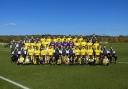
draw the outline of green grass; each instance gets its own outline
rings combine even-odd
[[[20,65],[12,64],[10,61],[9,53],[9,49],[1,47],[0,48],[0,75],[15,81],[24,85],[30,88],[35,89],[128,89],[128,64],[113,64],[109,66],[99,66],[79,65]],[[112,43],[114,44],[109,44],[108,46],[112,45],[115,50],[116,48],[116,50],[118,54],[118,61],[128,62],[128,43]],[[0,89],[17,89],[18,87],[11,84],[7,82],[0,79]]]

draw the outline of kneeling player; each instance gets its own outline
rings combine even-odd
[[[106,55],[103,60],[103,64],[108,66],[109,65],[109,61]]]

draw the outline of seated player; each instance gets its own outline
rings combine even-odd
[[[22,55],[20,55],[17,61],[17,64],[24,64],[24,57],[23,59]]]

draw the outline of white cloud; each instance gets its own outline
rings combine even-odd
[[[16,26],[16,23],[10,22],[12,23],[3,24],[6,26]]]

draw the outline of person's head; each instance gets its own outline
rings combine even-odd
[[[78,49],[78,46],[76,46],[76,49]]]
[[[88,46],[86,45],[85,44],[85,49],[88,50]]]
[[[95,34],[91,35],[94,37],[95,37]]]
[[[66,42],[66,39],[64,39],[64,42]]]
[[[85,46],[82,46],[82,49],[85,49]]]
[[[49,49],[53,48],[51,47],[53,46],[49,46]]]
[[[110,49],[113,49],[111,46]]]
[[[54,42],[54,39],[52,37],[51,42]]]
[[[58,42],[60,42],[60,39],[58,39]]]
[[[15,40],[11,41],[14,42],[15,42]]]
[[[106,46],[102,47],[105,49],[106,49]]]
[[[71,40],[70,38],[70,42],[73,42],[72,38]]]
[[[32,49],[32,46],[29,46],[28,49]]]

